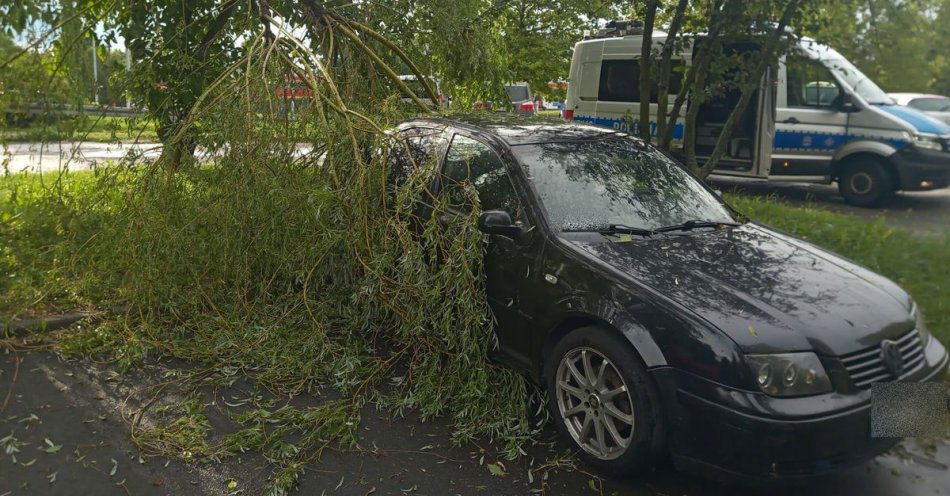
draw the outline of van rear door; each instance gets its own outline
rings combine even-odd
[[[777,71],[775,67],[769,67],[764,75],[760,88],[758,102],[757,132],[756,141],[756,153],[753,170],[753,176],[767,178],[770,173],[772,162],[772,155],[776,130],[777,92],[778,86],[776,76]]]

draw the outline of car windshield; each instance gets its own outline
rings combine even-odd
[[[601,231],[615,225],[648,230],[695,221],[731,223],[736,221],[726,206],[679,165],[659,151],[625,135],[586,141],[555,142],[511,147],[535,188],[552,228],[557,231]]]
[[[823,64],[836,74],[853,89],[854,93],[860,96],[869,104],[886,105],[891,105],[895,104],[894,100],[885,92],[851,63],[847,60],[843,58],[822,59]]]

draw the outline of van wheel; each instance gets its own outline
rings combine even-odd
[[[874,161],[863,160],[846,165],[838,180],[839,191],[848,203],[862,207],[873,207],[878,206],[892,194],[894,190],[893,181],[882,164]]]
[[[545,371],[549,408],[558,430],[564,439],[578,450],[581,458],[605,474],[633,475],[651,468],[656,460],[663,436],[658,394],[640,358],[629,343],[613,333],[599,327],[582,327],[571,332],[559,341],[546,361]]]

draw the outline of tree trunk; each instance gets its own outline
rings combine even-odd
[[[672,56],[676,45],[675,40],[685,17],[685,10],[688,4],[688,0],[679,0],[662,50],[658,78],[659,76],[657,103],[657,133],[658,142],[662,148],[669,151],[669,146],[666,140],[667,134],[672,135],[673,130],[667,128],[675,126],[675,119],[671,124],[667,125],[667,111],[669,96],[669,85],[672,69]]]
[[[659,0],[647,0],[643,31],[643,37],[640,62],[640,78],[639,82],[640,92],[639,133],[641,138],[647,142],[651,142],[650,109],[650,96],[652,84],[652,36]]]
[[[696,68],[691,101],[688,107],[684,125],[684,144],[683,146],[687,165],[691,171],[698,172],[699,168],[695,152],[696,122],[699,110],[704,100],[703,95],[706,83],[707,69],[711,58],[712,48],[707,45],[703,50],[709,55],[696,62],[699,64],[692,66]],[[670,117],[675,117],[675,113]],[[668,133],[671,137],[672,132]]]
[[[670,151],[676,121],[690,93],[697,93],[704,90],[705,78],[701,84],[696,84],[697,75],[699,67],[707,65],[702,60],[712,57],[711,47],[714,42],[718,41],[718,37],[725,25],[726,16],[723,10],[724,0],[716,0],[711,9],[709,17],[711,26],[709,32],[704,38],[706,42],[705,48],[701,47],[698,51],[694,48],[694,56],[685,76],[681,88],[674,101],[673,109],[669,114],[664,125],[664,133],[660,141],[660,147]],[[688,129],[684,129],[684,147],[685,145],[685,134]],[[684,128],[688,128],[688,124],[684,122]]]

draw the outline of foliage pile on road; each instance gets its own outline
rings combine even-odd
[[[154,164],[132,161],[88,173],[57,176],[9,176],[4,179],[2,234],[18,240],[2,269],[29,273],[31,291],[16,299],[21,313],[55,302],[78,304],[106,312],[104,323],[63,336],[58,347],[67,353],[110,357],[123,367],[172,356],[196,364],[196,377],[178,382],[198,388],[201,377],[246,374],[262,387],[283,395],[332,390],[341,400],[311,408],[234,415],[239,431],[223,438],[212,431],[200,405],[187,401],[162,407],[162,422],[137,424],[133,437],[148,451],[204,461],[255,449],[277,464],[273,491],[284,492],[324,445],[356,443],[359,407],[372,400],[399,412],[412,408],[424,417],[444,414],[452,419],[457,441],[488,436],[512,457],[535,432],[530,406],[534,391],[521,376],[488,360],[495,345],[481,267],[485,239],[475,227],[477,196],[470,190],[471,213],[445,226],[435,221],[446,206],[446,199],[424,197],[427,177],[420,163],[396,189],[386,185],[389,150],[407,145],[384,131],[407,112],[403,103],[363,79],[344,76],[374,69],[373,60],[352,58],[334,74],[317,59],[287,49],[288,38],[275,42],[262,36],[251,40],[249,54],[212,83],[188,117],[201,125],[186,131],[187,119],[175,130],[204,155],[192,161],[164,157]],[[312,103],[290,112],[290,102],[276,98],[270,83],[295,73],[315,91]],[[415,217],[420,197],[433,205],[432,216]]]

